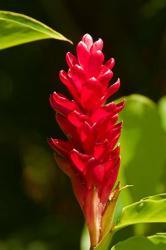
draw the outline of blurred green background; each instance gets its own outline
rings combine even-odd
[[[61,138],[62,134],[55,121],[54,114],[49,105],[48,98],[53,91],[65,91],[58,78],[58,73],[61,68],[67,69],[65,62],[65,53],[70,50],[74,52],[73,46],[63,42],[52,40],[44,40],[0,51],[0,188],[0,250],[49,250],[78,249],[81,231],[84,221],[80,210],[73,196],[69,180],[55,165],[52,152],[47,143],[47,138],[51,136]],[[58,0],[26,0],[22,1],[10,0],[0,0],[0,9],[14,11],[28,15],[41,21],[68,37],[76,44],[84,33],[90,33],[95,39],[99,37],[103,38],[105,45],[104,50],[107,58],[114,56],[117,62],[114,72],[116,77],[120,76],[122,83],[121,89],[116,97],[127,96],[133,93],[144,95],[152,99],[155,103],[139,95],[129,97],[127,107],[122,116],[125,123],[121,141],[122,147],[122,169],[120,174],[122,183],[135,185],[128,192],[124,190],[119,203],[119,207],[148,195],[166,191],[165,187],[166,139],[166,99],[164,98],[156,105],[160,98],[166,94],[165,72],[166,66],[166,0],[133,1],[113,0],[94,1]],[[141,225],[120,233],[118,237],[126,237],[132,234],[150,233],[163,230],[163,225],[145,227]]]

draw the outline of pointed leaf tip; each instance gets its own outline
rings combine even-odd
[[[0,31],[1,35],[0,44],[0,50],[11,47],[23,44],[34,41],[45,39],[54,39],[66,41],[72,44],[73,44],[72,41],[67,38],[58,32],[54,30],[48,26],[37,20],[25,15],[18,13],[7,11],[0,11]]]

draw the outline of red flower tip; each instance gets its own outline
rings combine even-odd
[[[112,70],[116,61],[112,58],[104,63],[104,55],[102,51],[103,47],[103,42],[101,38],[94,42],[92,38],[89,34],[85,34],[80,42],[76,45],[76,56],[69,52],[66,55],[66,61],[69,68],[67,72],[61,70],[59,76],[61,81],[67,88],[71,95],[71,100],[61,94],[54,92],[50,97],[50,103],[52,107],[56,112],[56,119],[59,125],[67,136],[67,140],[54,139],[50,139],[49,143],[57,154],[56,160],[62,170],[70,176],[72,183],[74,192],[84,214],[89,229],[92,246],[95,246],[101,238],[100,231],[102,224],[102,218],[110,196],[117,179],[120,163],[120,146],[117,145],[121,132],[122,122],[118,123],[118,114],[125,106],[124,100],[117,104],[113,102],[106,104],[105,102],[115,93],[120,89],[120,78],[114,84],[110,84],[113,74]]]

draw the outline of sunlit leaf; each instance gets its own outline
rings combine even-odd
[[[115,227],[115,230],[118,230],[126,226],[127,226],[140,223],[155,223],[162,222],[160,223],[166,222],[166,194],[161,194],[159,195],[151,196],[143,199],[130,205],[123,208],[122,213]]]
[[[114,228],[113,232],[108,233],[103,240],[99,243],[95,249],[96,250],[108,250],[110,246],[113,234],[118,230],[124,227],[135,224],[142,223],[153,223],[162,222],[160,223],[166,222],[166,194],[161,194],[159,195],[151,196],[143,199],[138,202],[137,202],[125,207],[122,211],[121,218],[120,216],[119,220]],[[111,249],[113,250],[117,250],[122,249],[124,248],[115,248],[115,247]],[[159,238],[149,238],[152,240],[154,239],[154,241],[158,239],[159,242]],[[163,237],[162,239],[161,235],[164,237],[162,233],[160,236],[162,243],[163,241]],[[139,244],[139,249],[143,250]],[[131,248],[132,250],[135,249],[135,250],[138,248]],[[152,249],[148,249],[147,247],[147,250],[154,250]],[[126,249],[125,247],[124,250]]]
[[[142,236],[136,236],[128,239],[124,241],[120,242],[111,248],[111,250],[146,250],[164,250],[166,249],[166,245],[164,241],[165,241],[166,237],[166,236],[163,236],[163,240],[157,239],[161,237],[157,235],[152,236],[147,238]],[[151,240],[155,238],[155,242],[154,240]]]
[[[49,27],[41,22],[38,21],[28,16],[17,13],[6,11],[0,11],[0,32],[1,36],[0,41],[0,49],[3,49],[22,44],[38,40],[47,39],[51,38],[71,42],[71,41],[58,32]]]
[[[123,185],[130,184],[135,185],[122,193],[120,198],[128,204],[141,198],[149,195],[164,192],[166,191],[160,188],[160,182],[165,166],[165,141],[164,132],[161,124],[158,110],[157,105],[148,98],[140,95],[133,95],[126,97],[126,107],[122,113],[121,118],[124,122],[121,139],[121,158],[122,156],[121,165],[121,174],[120,178]],[[123,197],[128,194],[128,197]]]

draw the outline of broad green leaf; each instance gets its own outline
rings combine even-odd
[[[120,180],[123,185],[130,184],[135,185],[129,189],[125,190],[121,195],[120,199],[128,204],[141,198],[149,195],[154,194],[165,192],[160,186],[160,182],[165,166],[165,141],[164,132],[161,125],[160,120],[158,109],[156,104],[146,97],[139,95],[130,95],[132,96],[125,97],[126,101],[126,106],[124,110],[121,115],[121,119],[125,122],[122,130],[121,143],[121,169]]]
[[[119,220],[114,228],[114,231],[107,234],[103,240],[98,244],[94,250],[109,250],[109,246],[110,246],[113,234],[118,230],[124,227],[135,224],[140,223],[153,223],[162,222],[160,223],[166,222],[166,194],[161,194],[159,195],[151,196],[143,199],[138,202],[137,202],[125,207],[122,211],[122,214]],[[159,240],[159,235],[158,238],[150,238],[151,241]],[[162,239],[161,235],[164,237],[166,235],[162,234],[161,233],[160,237],[160,241],[162,241],[163,243],[163,238]],[[117,250],[122,249],[124,248],[115,248],[115,247],[111,249],[113,250]],[[150,249],[146,248],[148,249],[146,250],[152,250]],[[134,247],[133,249],[137,250]],[[142,250],[144,249],[139,248]]]
[[[115,227],[115,231],[127,226],[140,223],[155,223],[162,222],[160,223],[166,222],[166,194],[161,194],[159,195],[151,196],[143,199],[130,205],[123,208],[122,213]]]
[[[0,41],[0,49],[3,49],[30,42],[38,40],[47,39],[51,38],[71,42],[70,40],[65,37],[61,34],[44,24],[28,16],[17,13],[6,11],[0,11],[0,32],[1,36]]]
[[[165,239],[166,241],[166,235],[164,236],[163,234],[162,239],[159,235],[155,235],[147,238],[142,236],[138,236],[132,237],[124,241],[118,243],[110,249],[113,250],[149,250],[165,250],[166,248],[166,244]]]
[[[128,239],[124,241],[118,243],[114,246],[111,249],[112,250],[141,250],[165,250],[166,248],[166,233],[157,233],[157,234],[150,236],[149,236],[146,238],[142,236],[136,236]],[[103,241],[102,240],[94,250],[110,250],[110,247],[111,240],[112,238],[111,234],[108,234]],[[83,250],[90,250],[88,249],[80,249]],[[150,247],[152,248],[149,248]]]

